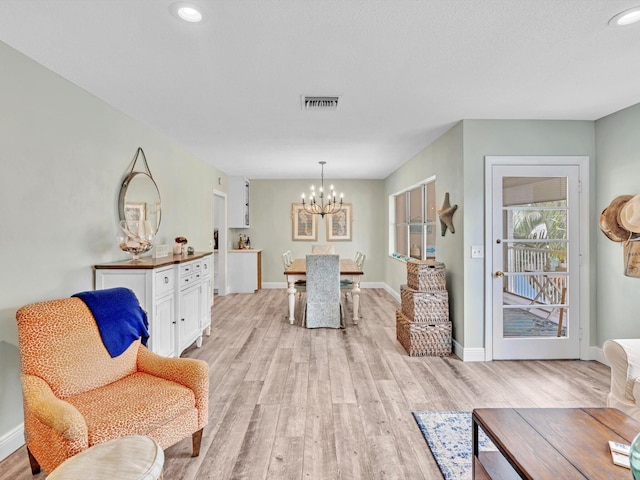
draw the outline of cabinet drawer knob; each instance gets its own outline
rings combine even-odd
[[[164,279],[164,283],[167,284],[169,283],[169,278],[165,276]]]

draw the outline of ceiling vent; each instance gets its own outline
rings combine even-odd
[[[315,111],[324,110],[336,110],[338,106],[339,98],[338,96],[303,96],[302,99],[303,100],[302,105],[303,110],[317,110]]]

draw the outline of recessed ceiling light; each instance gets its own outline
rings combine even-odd
[[[640,21],[640,6],[623,11],[619,13],[609,20],[608,24],[611,26],[626,26]]]
[[[183,20],[188,22],[195,23],[202,21],[203,17],[202,8],[195,4],[188,2],[179,2],[171,5],[170,10],[174,15]]]

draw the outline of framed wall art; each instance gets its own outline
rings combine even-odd
[[[139,221],[147,219],[146,211],[147,205],[145,202],[126,202],[124,205],[124,215],[126,221]]]
[[[352,241],[352,204],[344,204],[341,210],[334,214],[326,215],[327,225],[326,223],[327,241]]]
[[[292,204],[292,241],[317,241],[317,215],[306,212],[302,204]]]

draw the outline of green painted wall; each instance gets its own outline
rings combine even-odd
[[[311,183],[318,187],[319,179],[291,180],[260,180],[252,179],[250,186],[251,229],[232,230],[231,239],[235,241],[239,232],[249,236],[253,247],[263,249],[262,260],[263,282],[285,282],[281,256],[284,251],[291,250],[293,257],[302,257],[311,251],[311,244],[332,243],[337,254],[351,258],[355,257],[356,250],[366,254],[363,282],[382,282],[384,277],[384,256],[386,245],[386,231],[384,214],[386,206],[383,191],[383,180],[339,180],[325,179],[325,186],[333,184],[337,192],[343,192],[345,196],[345,203],[351,203],[353,208],[352,241],[328,242],[326,236],[326,219],[318,218],[318,242],[292,241],[292,203],[299,203],[302,193],[308,194]]]
[[[484,261],[480,259],[470,259],[471,245],[484,245],[485,232],[484,201],[485,189],[484,182],[485,166],[484,157],[492,155],[584,155],[590,158],[590,175],[592,186],[594,182],[595,156],[594,122],[588,121],[505,120],[464,120],[464,175],[462,179],[466,201],[464,212],[464,242],[462,250],[465,265],[462,274],[464,278],[464,293],[465,329],[464,344],[465,348],[484,347],[484,306],[485,284]],[[593,264],[595,257],[595,251],[591,251],[590,260]],[[589,210],[594,211],[592,198]],[[595,307],[595,295],[592,304],[592,312]],[[594,291],[593,285],[590,291]]]
[[[640,145],[638,141],[638,133],[640,129],[640,103],[596,121],[596,143],[597,147],[595,212],[593,218],[596,232],[597,258],[597,342],[600,346],[605,340],[613,338],[640,338],[640,324],[638,320],[640,308],[640,279],[623,276],[623,254],[621,244],[609,240],[598,230],[597,223],[600,214],[615,197],[625,194],[640,194]]]
[[[121,183],[139,145],[143,148],[162,197],[163,217],[156,243],[172,244],[175,236],[184,235],[197,250],[207,250],[213,234],[213,188],[220,176],[226,186],[226,176],[134,120],[4,44],[0,42],[0,113],[0,136],[2,171],[0,181],[2,265],[0,279],[0,344],[17,345],[16,310],[31,302],[69,296],[76,292],[93,289],[93,264],[131,258],[117,248],[115,238],[118,221],[117,201]],[[15,392],[21,389],[17,376],[15,359],[3,357],[0,368],[0,438],[22,422],[21,401],[16,401]],[[3,355],[17,355],[17,350],[5,346]]]

